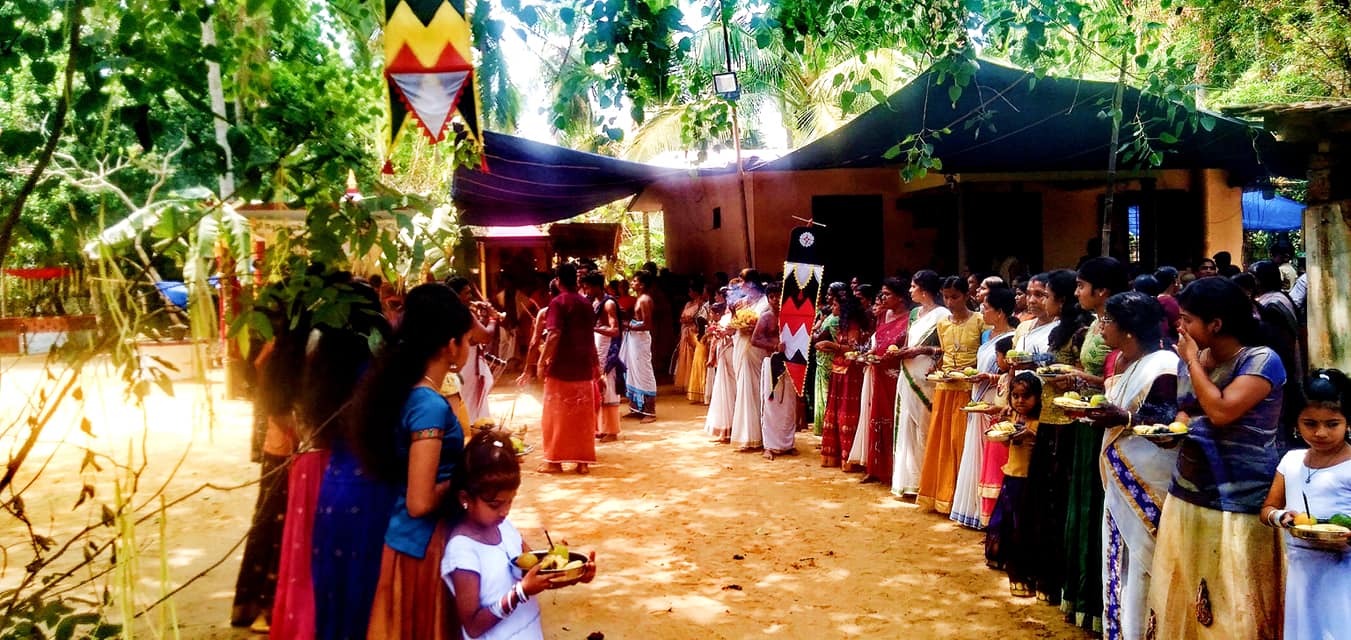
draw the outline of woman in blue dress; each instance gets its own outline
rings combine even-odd
[[[381,314],[378,298],[373,290],[358,284],[356,292],[368,300],[352,307],[347,325],[341,328],[321,327],[317,346],[309,360],[302,398],[315,398],[306,405],[314,406],[315,440],[330,451],[330,458],[322,478],[314,516],[311,568],[315,606],[315,637],[322,639],[364,639],[379,572],[381,553],[395,494],[394,485],[377,480],[363,469],[351,443],[356,425],[350,399],[359,379],[370,367],[372,345],[380,345],[390,337],[391,329]]]

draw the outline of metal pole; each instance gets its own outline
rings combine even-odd
[[[1126,72],[1126,66],[1128,61],[1127,54],[1123,50],[1113,102],[1112,123],[1112,129],[1110,139],[1106,189],[1104,199],[1104,208],[1102,216],[1101,239],[1101,255],[1105,257],[1111,255],[1111,228],[1114,215],[1114,197],[1117,167],[1117,162],[1120,128],[1122,120],[1121,113]]]
[[[957,213],[957,233],[958,237],[957,250],[957,264],[954,273],[965,273],[968,259],[967,242],[967,226],[964,188],[959,178],[954,184]]]
[[[751,234],[751,228],[746,187],[746,177],[742,160],[738,114],[735,103],[733,103],[731,112],[732,116],[732,127],[734,138],[735,158],[737,169],[737,176],[741,209],[745,234],[745,266],[754,267]]]
[[[727,14],[725,4],[725,0],[719,0],[720,16],[722,26],[724,45],[726,68],[727,73],[732,73],[732,65],[730,57],[730,40],[727,25]]]
[[[745,235],[745,266],[750,267],[754,266],[751,235],[751,228],[746,187],[746,178],[742,158],[738,112],[736,102],[731,102],[731,117],[740,204]],[[722,26],[724,46],[726,73],[733,73],[733,69],[730,51],[730,40],[727,24],[727,13],[724,0],[719,0],[720,15]]]

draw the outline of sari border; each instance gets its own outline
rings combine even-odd
[[[1137,475],[1133,466],[1121,456],[1115,442],[1104,450],[1104,458],[1108,463],[1111,477],[1124,494],[1130,497],[1129,503],[1132,511],[1144,522],[1150,535],[1156,536],[1161,510],[1162,498],[1136,480]]]
[[[923,403],[927,410],[932,411],[932,402],[923,392],[919,387],[907,369],[903,366],[899,369],[904,376],[908,386],[911,390]]]

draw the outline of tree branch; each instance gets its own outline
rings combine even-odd
[[[78,57],[84,0],[71,0],[68,8],[69,22],[69,46],[64,75],[62,95],[54,114],[51,134],[32,171],[21,187],[3,220],[0,220],[0,266],[4,263],[12,242],[13,231],[18,222],[28,198],[32,194],[51,160],[64,132],[71,101],[73,83]]]

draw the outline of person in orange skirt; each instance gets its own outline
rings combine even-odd
[[[971,399],[971,384],[964,380],[939,382],[932,403],[932,409],[916,504],[922,510],[933,510],[945,515],[950,514],[966,435],[966,414],[959,410]],[[941,288],[944,304],[952,316],[939,321],[937,329],[942,353],[941,371],[960,372],[975,366],[982,332],[986,329],[981,316],[972,312],[967,305],[967,279],[957,276],[946,278]]]
[[[446,377],[463,366],[470,352],[471,312],[447,286],[433,283],[420,285],[408,293],[399,330],[358,392],[355,402],[356,447],[364,467],[375,477],[398,487],[385,538],[380,570],[367,633],[369,639],[413,638],[444,640],[459,637],[459,624],[440,576],[440,563],[450,531],[451,478],[462,457],[465,431],[440,391]]]
[[[596,384],[600,371],[593,335],[595,316],[591,303],[577,292],[576,270],[574,264],[566,263],[558,267],[557,281],[561,293],[549,303],[546,335],[541,352],[538,370],[544,381],[544,394],[541,426],[544,463],[536,470],[542,473],[562,472],[562,463],[574,463],[577,474],[588,474],[590,464],[595,462],[595,436],[598,418],[598,396]]]

